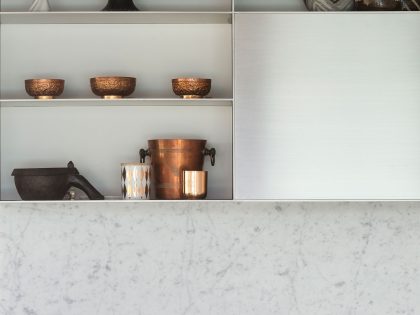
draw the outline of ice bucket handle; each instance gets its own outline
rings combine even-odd
[[[147,156],[151,157],[151,155],[149,149],[145,150],[146,149],[140,149],[139,153],[140,157],[140,163],[145,163],[146,158]]]
[[[215,164],[216,149],[214,148],[209,149],[205,148],[203,152],[203,155],[206,156],[206,155],[210,156],[211,161],[211,165],[214,166]],[[145,150],[146,149],[140,149],[139,153],[140,157],[140,163],[145,163],[146,157],[149,156],[150,158],[151,154],[149,149]]]
[[[209,149],[205,148],[203,154],[205,155],[203,156],[208,155],[209,155],[211,160],[211,165],[214,166],[215,164],[216,149],[214,148]]]

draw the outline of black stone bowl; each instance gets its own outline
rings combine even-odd
[[[104,196],[97,191],[84,177],[80,175],[74,164],[70,161],[67,168],[40,168],[18,169],[13,170],[12,176],[14,176],[16,188],[22,200],[62,200],[67,192],[72,186],[83,190],[91,200],[103,200]]]

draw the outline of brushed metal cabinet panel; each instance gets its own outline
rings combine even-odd
[[[365,14],[236,14],[235,25],[235,199],[411,199],[420,198],[420,18],[419,13]]]

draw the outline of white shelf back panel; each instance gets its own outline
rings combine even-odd
[[[135,0],[133,1],[140,10],[155,11],[155,10],[164,11],[231,11],[231,0],[150,0]],[[93,11],[102,10],[108,2],[107,0],[57,0],[50,0],[49,2],[52,10],[57,11]],[[3,11],[28,11],[29,7],[31,6],[32,0],[1,0],[1,7]]]
[[[235,0],[235,11],[305,11],[307,10],[303,0],[257,0],[259,1],[253,0]]]
[[[65,91],[62,97],[67,98],[75,97],[80,98],[94,96],[90,89],[89,78],[94,76],[113,75],[133,76],[138,78],[136,91],[131,97],[174,97],[170,80],[175,77],[196,76],[214,79],[210,96],[224,98],[232,97],[232,49],[231,45],[232,31],[231,25],[212,24],[208,25],[189,25],[185,24],[169,25],[154,24],[74,25],[61,24],[55,25],[12,25],[1,26],[1,73],[2,85],[1,89],[3,98],[20,98],[29,97],[24,90],[24,80],[29,78],[44,77],[54,77],[66,79]]]
[[[235,138],[236,147],[235,198],[243,199],[420,199],[420,20],[417,14],[373,14],[241,14],[236,17],[236,71]]]
[[[16,191],[11,173],[14,168],[41,167],[65,167],[68,161],[72,160],[80,172],[84,176],[102,193],[108,196],[120,196],[120,162],[135,162],[139,160],[138,152],[140,148],[147,148],[147,140],[159,138],[195,138],[208,140],[208,147],[215,147],[217,151],[215,167],[211,167],[209,160],[206,156],[205,169],[209,171],[209,199],[232,199],[232,107],[134,107],[130,106],[112,107],[61,108],[57,106],[44,108],[1,108],[1,196],[3,200],[12,200],[19,199]]]

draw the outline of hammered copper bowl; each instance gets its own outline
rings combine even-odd
[[[129,96],[134,92],[136,85],[136,78],[128,77],[111,76],[109,77],[96,77],[90,79],[91,88],[94,94],[106,99],[117,99]]]
[[[179,96],[183,98],[202,98],[207,95],[208,95],[211,89],[211,79],[195,78],[177,78],[172,80],[172,85],[174,93]]]
[[[64,85],[65,81],[61,79],[29,79],[25,81],[25,88],[27,93],[31,96],[37,99],[52,99],[62,94],[64,90]]]

